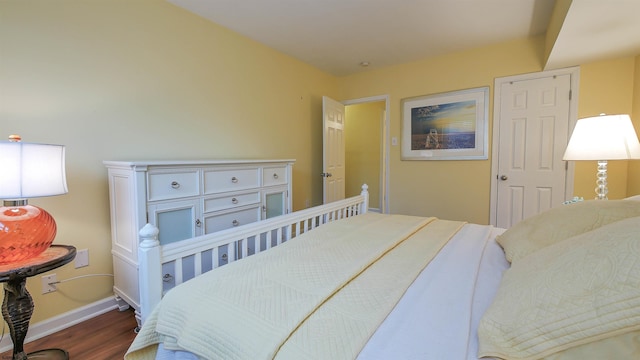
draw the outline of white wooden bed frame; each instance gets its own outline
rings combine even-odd
[[[163,264],[173,264],[174,273],[170,274],[177,285],[187,280],[184,274],[183,264],[189,259],[189,264],[193,263],[193,273],[197,276],[208,270],[202,268],[204,258],[209,256],[213,268],[219,267],[219,249],[226,248],[227,259],[229,263],[251,255],[248,244],[266,238],[266,249],[256,246],[253,254],[270,249],[273,242],[278,245],[316,227],[335,220],[366,213],[368,209],[368,186],[364,184],[360,195],[346,199],[294,212],[284,215],[217,232],[163,245],[158,240],[159,229],[148,223],[140,231],[139,262],[140,311],[135,314],[139,325],[143,324],[155,306],[161,301],[163,294]]]

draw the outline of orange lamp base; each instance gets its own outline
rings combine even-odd
[[[55,237],[57,229],[56,224],[52,216],[42,208],[30,205],[24,205],[20,206],[4,206],[0,207],[0,265],[5,264],[19,262],[37,256],[49,248]]]

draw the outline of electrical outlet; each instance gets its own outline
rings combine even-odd
[[[77,251],[75,259],[75,268],[77,268],[84,267],[89,265],[89,258],[88,249],[85,249]]]
[[[42,276],[42,294],[45,294],[57,291],[56,284],[53,284],[57,282],[57,278],[56,274],[52,274],[48,275]]]

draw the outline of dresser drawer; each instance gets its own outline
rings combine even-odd
[[[204,190],[205,194],[219,193],[224,192],[250,189],[259,187],[259,168],[247,168],[245,169],[205,170],[204,175]]]
[[[199,170],[189,170],[187,171],[159,172],[150,172],[148,175],[148,200],[151,201],[171,199],[187,197],[200,195],[199,178]]]
[[[280,167],[265,167],[262,174],[263,182],[262,181],[263,186],[281,185],[287,183],[287,166],[282,166]]]
[[[213,216],[205,217],[205,233],[210,233],[252,223],[260,220],[261,216],[261,205],[256,206],[251,208],[222,214]]]
[[[218,197],[212,198],[206,198],[204,201],[204,211],[205,213],[235,208],[247,205],[260,203],[261,200],[259,191],[254,192],[232,195]]]

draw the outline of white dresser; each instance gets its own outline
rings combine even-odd
[[[139,230],[148,222],[159,228],[159,243],[165,244],[246,224],[290,212],[292,201],[292,167],[295,160],[199,160],[195,161],[103,161],[108,170],[114,278],[114,292],[121,308],[132,306],[139,314],[140,302],[138,279],[138,254]],[[220,263],[226,262],[226,254],[221,254]]]

